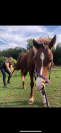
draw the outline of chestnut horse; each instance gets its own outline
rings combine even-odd
[[[46,77],[51,66],[51,62],[53,59],[52,48],[54,47],[56,40],[56,35],[51,39],[53,40],[51,40],[44,38],[39,38],[38,40],[34,40],[33,38],[33,48],[27,53],[21,54],[18,58],[17,63],[15,67],[13,72],[12,73],[16,70],[20,70],[21,68],[21,76],[23,83],[23,88],[25,88],[25,82],[24,84],[25,77],[27,73],[28,72],[29,72],[31,81],[30,85],[31,87],[31,91],[30,98],[28,102],[30,104],[32,104],[34,100],[33,99],[33,91],[34,83],[33,78],[34,68],[36,64],[36,70],[37,72],[45,77]],[[45,80],[39,77],[37,77],[36,82],[36,90],[38,91],[42,89],[42,87],[45,87]],[[46,101],[44,91],[42,91],[43,104],[47,105],[46,104]]]

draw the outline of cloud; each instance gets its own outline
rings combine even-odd
[[[0,50],[6,49],[11,47],[14,48],[18,46],[19,47],[27,48],[26,47],[27,43],[26,39],[27,40],[28,38],[37,39],[41,37],[46,37],[50,36],[52,38],[56,33],[57,37],[57,41],[56,44],[60,41],[61,43],[61,25],[60,27],[56,29],[51,32],[50,31],[49,29],[44,26],[0,26],[0,41],[5,43],[5,45],[3,44],[2,46],[0,42],[0,44],[1,48],[0,46]]]
[[[53,37],[56,33],[57,38],[55,46],[56,49],[56,45],[60,42],[61,42],[61,25],[60,27],[53,31],[52,33]]]
[[[47,30],[43,27],[41,26],[0,26],[0,41],[4,42],[4,43],[8,45],[4,45],[8,47],[7,48],[11,46],[13,47],[16,46],[22,47],[26,47],[27,42],[25,41],[29,38],[34,38],[38,35],[37,34],[42,33]],[[1,50],[3,48],[2,46]]]

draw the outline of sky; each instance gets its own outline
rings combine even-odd
[[[14,26],[8,25],[10,26],[0,26],[0,51],[10,48],[20,47],[25,48],[27,47],[27,40],[31,38],[36,40],[37,39],[41,37],[44,38],[44,37],[48,37],[48,36],[52,38],[53,38],[56,33],[57,38],[55,46],[56,48],[57,43],[58,43],[60,42],[61,44],[61,26],[57,25],[59,26],[56,26],[52,25],[50,26],[46,25],[48,26],[43,25],[42,27],[42,25],[38,25],[34,26],[35,25],[31,26],[33,25],[26,26],[25,24],[24,26],[18,25]]]

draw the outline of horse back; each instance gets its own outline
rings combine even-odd
[[[20,61],[20,64],[21,68],[25,69],[27,71],[31,70],[32,72],[34,70],[34,66],[35,66],[33,59],[34,54],[33,49],[33,48],[27,53],[22,54]]]

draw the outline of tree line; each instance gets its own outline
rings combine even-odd
[[[61,64],[61,43],[59,42],[56,47],[56,50],[54,47],[52,50],[53,56],[53,60],[55,64],[55,65],[60,66]]]
[[[26,49],[19,47],[14,47],[16,48],[11,48],[1,51],[0,52],[0,57],[3,56],[7,57],[12,56],[13,58],[17,60],[18,56],[23,53],[26,53],[27,52]]]
[[[25,53],[27,53],[33,46],[32,38],[31,38],[27,40],[27,47],[25,48],[19,47],[11,48],[1,51],[0,52],[0,58],[4,56],[4,57],[8,57],[11,56],[17,61],[19,55]],[[61,65],[61,43],[58,43],[56,47],[57,48],[54,48],[52,49],[53,57],[54,64],[58,66]],[[48,36],[48,38],[49,38],[49,37]],[[50,37],[50,39],[51,39],[51,38]]]

